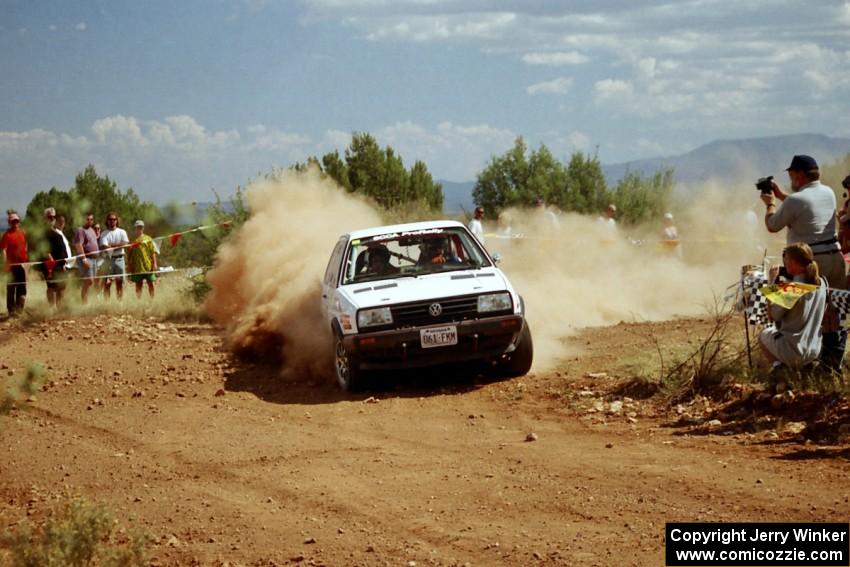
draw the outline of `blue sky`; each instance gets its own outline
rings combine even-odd
[[[80,1],[0,0],[0,194],[5,206],[24,207],[34,193],[55,186],[65,189],[88,163],[147,200],[210,200],[212,187],[224,195],[261,173],[337,149],[343,151],[353,131],[368,131],[400,153],[408,166],[421,158],[438,180],[471,181],[492,156],[505,152],[520,135],[534,148],[543,142],[563,161],[574,151],[597,152],[603,164],[681,153],[713,140],[807,132],[850,136],[850,1],[706,0],[658,2],[635,0],[560,1],[538,0],[282,0]]]

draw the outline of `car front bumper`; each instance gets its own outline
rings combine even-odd
[[[344,337],[346,349],[356,357],[359,367],[365,370],[371,370],[418,367],[499,357],[513,349],[516,340],[524,324],[523,316],[512,314],[508,315],[458,322],[449,324],[457,326],[458,344],[425,348],[421,347],[420,330],[427,327],[416,327],[350,335]],[[447,325],[436,325],[442,327]]]

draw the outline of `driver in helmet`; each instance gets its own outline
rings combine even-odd
[[[368,249],[368,272],[373,274],[384,275],[398,273],[400,269],[390,263],[391,254],[385,245],[377,245]]]
[[[444,236],[424,239],[420,245],[419,265],[440,265],[448,263],[458,263],[462,261],[456,256],[452,254],[450,243],[448,238]]]

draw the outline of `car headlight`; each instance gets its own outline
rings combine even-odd
[[[357,315],[357,322],[359,328],[374,326],[391,324],[393,321],[391,311],[389,307],[383,307],[381,308],[367,309],[359,311]]]
[[[502,293],[480,295],[478,299],[477,310],[480,313],[511,310],[512,306],[512,301],[509,293],[504,292]]]

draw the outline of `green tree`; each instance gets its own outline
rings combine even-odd
[[[93,165],[89,165],[75,177],[74,186],[65,192],[54,187],[47,191],[37,193],[26,207],[26,228],[31,241],[30,248],[35,259],[45,256],[47,252],[47,242],[38,236],[43,232],[43,211],[48,207],[54,207],[57,213],[66,216],[66,231],[70,231],[81,225],[86,213],[93,212],[96,221],[104,224],[107,213],[113,211],[117,213],[125,229],[137,219],[145,220],[149,232],[168,228],[158,207],[151,202],[141,201],[132,188],[122,191],[115,181],[105,176],[98,175]]]
[[[565,211],[573,211],[584,214],[599,214],[608,203],[614,203],[621,212],[621,221],[628,223],[636,223],[659,218],[669,206],[672,194],[672,170],[663,170],[648,178],[636,173],[628,173],[613,190],[608,188],[598,156],[574,151],[566,167],[554,157],[544,144],[529,153],[524,140],[518,136],[512,148],[502,155],[492,157],[488,165],[477,177],[473,193],[474,202],[495,214],[506,207],[517,206],[531,206],[539,197]]]
[[[292,167],[297,170],[304,170],[311,164],[317,164],[322,173],[329,176],[348,192],[355,192],[369,197],[385,210],[398,210],[412,204],[416,204],[415,210],[422,206],[431,211],[441,211],[443,202],[442,186],[434,181],[423,162],[417,161],[409,172],[405,167],[402,157],[391,147],[381,148],[374,137],[367,133],[354,132],[350,145],[345,150],[343,160],[338,151],[326,154],[320,160],[316,158],[309,158],[306,164],[296,164]]]
[[[544,145],[528,154],[528,148],[522,137],[517,137],[512,148],[502,156],[493,156],[489,164],[477,177],[473,193],[475,203],[497,214],[501,209],[512,206],[532,206],[539,197],[563,207],[568,204],[567,193],[567,173],[564,168]]]
[[[41,223],[44,209],[48,207],[54,207],[58,214],[65,214],[69,227],[80,225],[86,212],[92,212],[97,222],[102,222],[108,212],[116,211],[125,226],[137,219],[142,219],[149,223],[158,223],[163,220],[159,207],[150,202],[142,201],[132,188],[122,191],[115,181],[106,176],[98,175],[94,166],[89,164],[85,170],[76,176],[74,186],[67,191],[61,191],[54,187],[48,191],[37,193],[27,206],[26,215],[30,222]]]
[[[585,155],[580,152],[574,152],[567,167],[567,184],[566,188],[568,204],[567,210],[571,210],[586,214],[593,214],[603,209],[607,205],[608,195],[606,183],[599,159],[595,156]]]
[[[322,170],[333,179],[341,186],[350,192],[353,190],[349,178],[348,169],[345,163],[340,156],[338,150],[332,153],[326,154],[322,159]]]
[[[438,211],[442,211],[444,198],[441,185],[434,182],[424,162],[417,160],[411,170],[409,178],[409,184],[408,197],[413,200],[419,200],[424,201],[431,210]]]
[[[657,172],[647,179],[640,172],[628,172],[620,181],[614,189],[611,195],[611,201],[617,206],[622,222],[635,224],[658,219],[670,208],[673,189],[673,170],[668,168]]]

